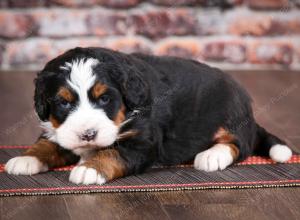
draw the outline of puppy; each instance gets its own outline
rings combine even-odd
[[[44,131],[35,144],[21,156],[10,159],[5,166],[6,173],[17,175],[33,175],[53,168],[78,163],[71,172],[69,180],[77,184],[103,184],[114,179],[141,172],[155,164],[174,165],[194,161],[195,169],[211,172],[224,169],[236,161],[242,160],[253,154],[271,157],[274,161],[284,162],[290,159],[292,152],[282,140],[269,133],[255,122],[251,106],[251,99],[245,90],[228,75],[217,69],[195,61],[171,57],[162,57],[139,54],[125,54],[101,48],[74,48],[47,63],[43,70],[39,72],[35,81],[35,108]]]

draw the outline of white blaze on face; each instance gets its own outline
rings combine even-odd
[[[117,137],[118,131],[118,126],[115,125],[113,121],[109,119],[103,110],[95,108],[88,98],[88,92],[95,83],[96,77],[93,73],[93,66],[98,65],[98,60],[91,58],[84,60],[78,60],[71,63],[67,63],[61,68],[70,70],[70,78],[67,82],[74,90],[78,94],[79,100],[75,109],[71,112],[69,114],[64,122],[56,129],[49,129],[50,122],[42,123],[43,126],[48,132],[49,139],[56,142],[65,148],[72,149],[83,146],[88,144],[103,147],[113,144]],[[80,136],[90,128],[98,132],[95,139],[88,142],[80,139]]]

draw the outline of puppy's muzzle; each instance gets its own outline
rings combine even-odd
[[[79,136],[82,141],[89,141],[87,142],[94,140],[97,134],[97,131],[94,129],[89,129],[87,130],[83,133],[83,134]]]

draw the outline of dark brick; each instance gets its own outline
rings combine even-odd
[[[93,6],[100,5],[113,8],[127,8],[135,6],[139,4],[141,0],[50,0],[49,3],[51,5],[56,5],[68,7],[89,7]]]
[[[0,3],[0,8],[5,8],[9,6],[8,0],[1,0]]]
[[[37,26],[33,17],[30,15],[23,13],[16,13],[8,11],[5,11],[0,13],[0,37],[7,38],[19,38],[28,37],[28,36],[33,34],[36,32]]]
[[[10,7],[21,8],[40,7],[42,7],[47,5],[47,0],[8,0],[9,5]]]
[[[72,7],[87,7],[97,5],[97,4],[99,0],[50,0],[48,1],[49,5],[54,6],[59,5],[57,6]]]
[[[114,8],[126,8],[133,7],[137,5],[141,2],[143,1],[141,0],[98,0],[98,3],[101,5]]]
[[[290,1],[288,0],[245,0],[247,5],[251,8],[261,10],[265,9],[276,10],[286,10],[290,8]]]
[[[205,1],[203,0],[150,0],[150,2],[152,2],[154,4],[173,7],[179,6],[190,5],[198,5],[203,3]]]
[[[190,35],[195,33],[195,27],[197,22],[195,15],[192,10],[184,9],[169,9],[165,10],[152,10],[143,12],[135,13],[130,17],[130,25],[135,33],[147,36],[151,38],[157,38],[172,35]]]
[[[230,41],[218,41],[214,42],[209,42],[205,44],[203,49],[202,51],[204,59],[210,61],[219,62],[223,62],[225,61],[233,63],[241,63],[245,62],[246,58],[246,48],[244,44],[240,42]]]

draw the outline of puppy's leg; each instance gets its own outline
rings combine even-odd
[[[76,163],[79,158],[70,152],[70,151],[63,149],[58,145],[44,138],[40,138],[33,146],[24,152],[23,156],[14,157],[7,162],[5,166],[5,171],[10,174],[19,175],[31,175],[47,171],[49,168],[58,167],[74,163]]]
[[[230,165],[237,159],[239,155],[239,151],[238,147],[234,144],[235,137],[223,128],[220,128],[216,133],[214,137],[214,140],[215,144],[210,148],[209,149],[197,154],[194,160],[194,167],[199,170],[203,170],[209,172],[213,171],[222,170],[229,166]]]
[[[116,149],[106,149],[104,150],[100,150],[94,157],[79,165],[74,168],[71,172],[69,179],[72,182],[78,184],[82,183],[83,184],[103,184],[108,181],[121,177],[125,176],[127,173],[127,168],[125,162]]]

